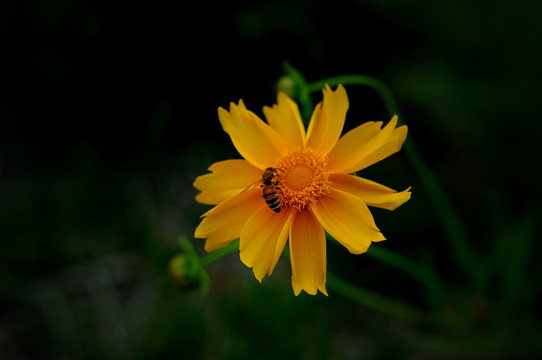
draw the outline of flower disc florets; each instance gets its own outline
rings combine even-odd
[[[325,158],[310,148],[304,149],[296,148],[281,156],[277,162],[276,168],[281,169],[280,178],[280,187],[286,199],[287,204],[299,210],[301,210],[315,202],[322,196],[326,195],[329,191],[329,174],[326,169],[327,164]]]

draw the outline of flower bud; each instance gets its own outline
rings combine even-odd
[[[290,76],[286,75],[281,77],[277,80],[275,87],[277,92],[282,92],[289,96],[291,98],[296,98],[299,94],[298,86],[297,85],[295,81]]]
[[[201,282],[200,267],[198,263],[194,259],[190,257],[185,254],[179,254],[174,257],[170,260],[169,267],[170,275],[173,281],[178,287],[183,288],[194,288],[198,286]]]

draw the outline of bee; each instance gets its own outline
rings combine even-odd
[[[263,173],[260,180],[248,186],[243,192],[252,188],[259,183],[262,190],[262,196],[266,203],[268,207],[276,213],[280,213],[281,207],[281,202],[277,190],[281,192],[282,196],[285,197],[280,186],[280,177],[277,170],[284,171],[280,169],[271,167],[267,167]]]

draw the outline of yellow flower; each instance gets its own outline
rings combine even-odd
[[[283,93],[278,93],[278,104],[263,109],[267,123],[248,110],[241,99],[238,105],[231,103],[229,112],[219,107],[218,114],[222,127],[229,135],[235,147],[244,159],[228,160],[215,163],[209,169],[211,173],[199,176],[193,184],[200,192],[195,198],[199,202],[216,206],[202,215],[203,219],[195,231],[195,238],[206,238],[205,249],[209,252],[224,246],[238,237],[241,262],[253,269],[255,277],[261,282],[264,276],[272,273],[288,239],[291,263],[293,292],[297,295],[303,290],[314,295],[319,290],[326,295],[326,231],[353,254],[365,253],[372,242],[386,240],[377,227],[367,205],[393,210],[411,198],[409,189],[399,192],[369,180],[351,174],[361,170],[399,151],[407,135],[407,126],[397,127],[397,115],[382,129],[382,122],[367,122],[341,136],[349,103],[345,89],[340,84],[334,92],[327,85],[323,92],[323,101],[316,106],[306,132],[296,103]],[[250,187],[254,183],[260,184],[263,172],[270,167],[274,168],[278,177],[276,193],[281,203],[280,212],[273,211],[262,198],[262,188],[258,186]]]

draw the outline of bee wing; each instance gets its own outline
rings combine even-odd
[[[242,193],[246,191],[251,190],[256,186],[260,184],[260,181],[257,181],[249,185],[243,190],[240,192]]]

